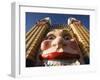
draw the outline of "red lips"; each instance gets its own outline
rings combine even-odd
[[[51,53],[45,54],[41,54],[40,57],[40,59],[43,59],[41,60],[45,59],[49,60],[60,59],[75,59],[73,58],[78,59],[80,58],[80,55],[76,54],[67,53],[63,52],[53,52]]]

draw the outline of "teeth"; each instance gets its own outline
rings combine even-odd
[[[50,66],[56,66],[60,65],[60,62],[54,61],[49,61],[46,63]]]
[[[80,65],[80,62],[77,60],[68,61],[64,60],[46,60],[48,61],[44,61],[45,66],[58,66],[71,65]]]
[[[80,65],[80,62],[78,61],[75,62],[76,65]]]

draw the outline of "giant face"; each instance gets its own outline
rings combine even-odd
[[[42,41],[41,46],[41,48],[42,52],[41,57],[44,61],[44,64],[46,60],[47,65],[54,65],[52,64],[57,65],[62,65],[73,64],[77,64],[75,65],[82,63],[79,61],[81,56],[80,50],[77,43],[76,43],[75,39],[73,39],[67,30],[61,29],[55,29],[51,31],[46,35],[46,38]]]

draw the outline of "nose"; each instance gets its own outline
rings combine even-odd
[[[52,41],[51,45],[53,46],[60,47],[58,48],[63,47],[64,43],[65,45],[63,38],[62,37],[58,37]]]

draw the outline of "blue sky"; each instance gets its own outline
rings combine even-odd
[[[46,13],[36,13],[30,12],[26,12],[26,33],[37,21],[46,17],[50,17],[52,24],[67,24],[67,21],[69,17],[73,17],[79,20],[85,25],[88,30],[89,30],[89,25],[90,21],[89,18],[90,20],[89,15],[81,15],[77,14],[79,15],[73,14],[60,14]]]

